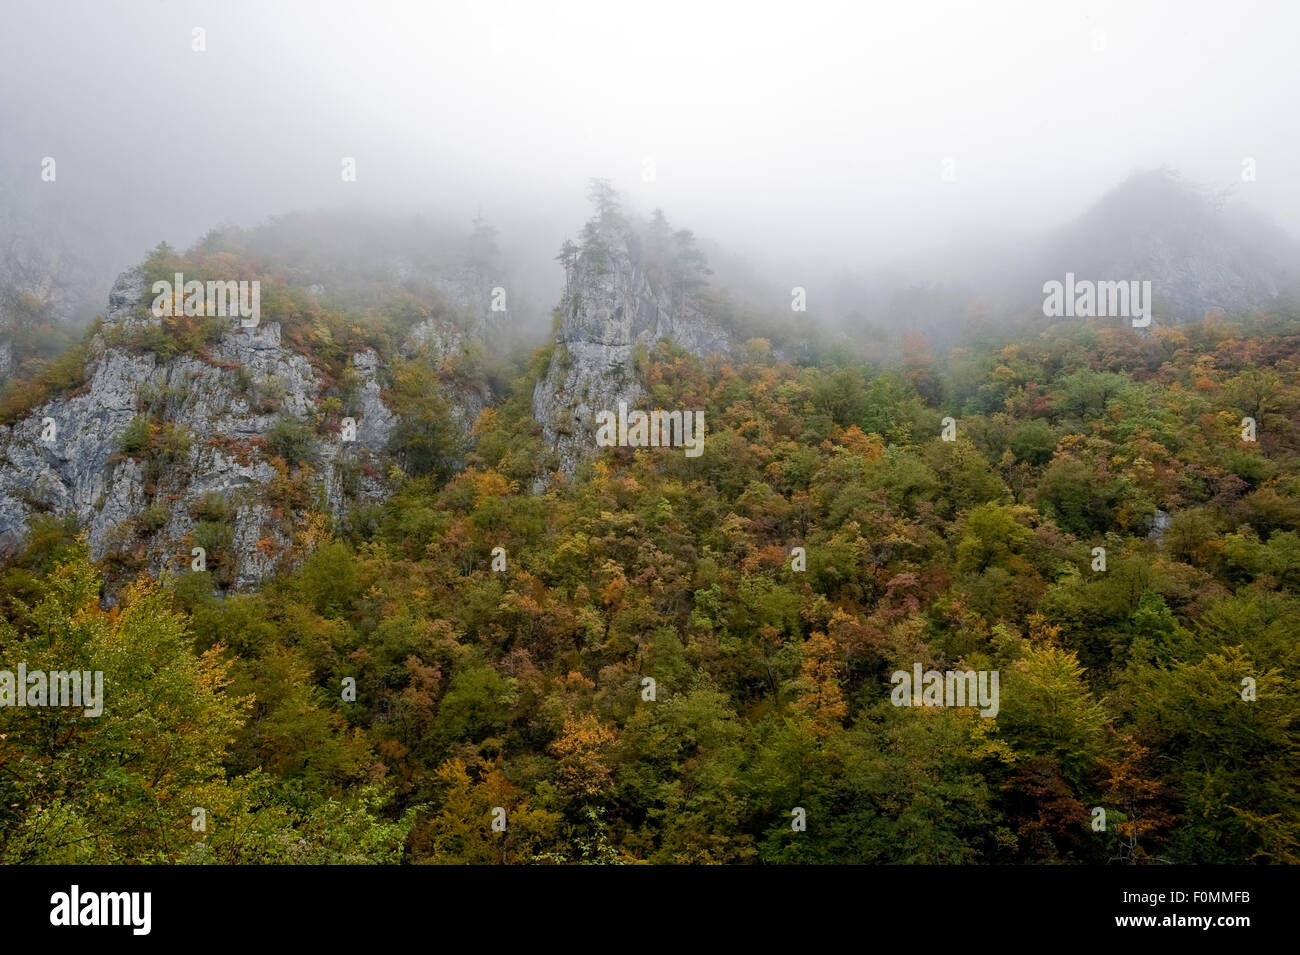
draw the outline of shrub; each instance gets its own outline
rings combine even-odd
[[[150,422],[148,416],[135,416],[119,438],[119,447],[122,453],[129,457],[136,458],[143,458],[149,453],[151,446],[151,435]]]
[[[314,454],[315,443],[312,433],[303,423],[294,418],[286,416],[278,420],[266,437],[266,447],[273,455],[278,456],[291,463],[311,460]]]
[[[191,513],[194,518],[199,521],[222,523],[228,523],[234,514],[234,508],[228,497],[223,492],[213,491],[207,493],[191,506]]]

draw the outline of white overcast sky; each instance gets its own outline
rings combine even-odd
[[[1138,167],[1171,166],[1193,181],[1236,190],[1293,232],[1300,232],[1300,85],[1296,49],[1300,2],[1274,2],[804,2],[384,2],[136,0],[20,3],[0,2],[0,154],[35,177],[41,156],[57,157],[61,185],[175,242],[187,242],[218,221],[250,224],[270,213],[353,200],[437,210],[467,219],[479,209],[502,229],[572,235],[581,223],[586,178],[606,175],[644,211],[661,205],[671,221],[757,257],[857,266],[965,237],[1059,226]],[[341,182],[343,156],[357,158],[358,182]],[[1241,161],[1257,161],[1258,182],[1240,183]],[[194,27],[206,30],[206,53],[191,50]],[[945,157],[954,160],[955,183],[940,178]]]

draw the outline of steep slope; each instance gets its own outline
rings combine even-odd
[[[1026,258],[1031,272],[1025,280],[1034,294],[1047,279],[1060,279],[1070,270],[1081,280],[1150,280],[1157,318],[1199,320],[1213,308],[1229,312],[1268,304],[1289,288],[1296,280],[1297,242],[1269,220],[1221,197],[1213,197],[1165,171],[1137,173],[1096,202],[1079,220],[1053,234]]]
[[[1150,281],[1156,325],[1200,320],[1216,308],[1228,313],[1300,297],[1300,243],[1266,216],[1250,210],[1242,200],[1246,185],[1234,195],[1210,193],[1165,170],[1138,172],[1102,195],[1078,219],[1053,229],[1012,239],[998,234],[996,223],[990,223],[981,243],[973,244],[967,236],[955,237],[946,245],[901,259],[895,271],[873,271],[868,264],[837,277],[829,291],[829,314],[846,316],[858,331],[857,341],[879,333],[897,343],[912,330],[923,333],[934,347],[960,344],[976,333],[1029,335],[1055,320],[1043,316],[1043,284],[1073,273],[1078,281]]]

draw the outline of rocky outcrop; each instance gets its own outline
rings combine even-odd
[[[542,427],[544,444],[558,455],[558,471],[571,476],[580,462],[595,452],[595,413],[603,409],[616,410],[621,400],[633,408],[644,391],[635,369],[634,353],[638,345],[652,346],[664,338],[699,356],[732,350],[727,333],[704,314],[694,296],[670,280],[668,269],[655,269],[665,277],[655,286],[647,276],[648,263],[641,236],[617,213],[602,215],[588,224],[583,243],[566,263],[566,289],[562,300],[553,356],[548,371],[534,389],[534,416]]]
[[[381,399],[378,356],[368,351],[352,356],[353,402],[342,412],[356,421],[355,441],[316,426],[321,385],[309,361],[281,344],[279,322],[269,321],[245,330],[235,325],[202,357],[184,354],[169,359],[121,344],[131,332],[158,320],[147,313],[144,276],[136,270],[122,275],[112,290],[101,330],[93,341],[84,386],[70,394],[47,402],[0,432],[0,548],[11,549],[22,540],[35,513],[74,517],[87,530],[93,556],[118,552],[138,558],[154,574],[166,567],[189,568],[192,547],[204,547],[207,565],[219,583],[241,587],[257,583],[293,553],[297,526],[322,501],[335,518],[344,516],[350,502],[380,498],[386,491],[378,464],[396,421]],[[276,439],[296,441],[305,467],[290,469],[277,454]]]

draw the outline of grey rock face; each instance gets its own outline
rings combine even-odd
[[[10,428],[0,429],[0,547],[14,547],[25,534],[30,513],[75,514],[89,531],[92,548],[101,552],[106,530],[144,508],[143,473],[135,466],[124,468],[120,474],[108,465],[127,426],[135,416],[136,383],[149,380],[156,372],[153,356],[131,356],[115,350],[94,361],[88,388],[80,395],[47,403]]]
[[[534,395],[534,416],[542,427],[544,443],[558,453],[560,472],[571,476],[579,463],[595,451],[595,414],[601,410],[616,410],[622,400],[632,409],[644,391],[634,368],[634,353],[638,345],[652,346],[665,338],[701,357],[716,352],[730,353],[732,345],[725,331],[700,311],[689,296],[672,296],[652,288],[645,273],[639,243],[625,222],[616,219],[598,224],[598,248],[586,248],[576,256],[568,271],[555,350],[547,374],[538,382]]]
[[[378,373],[380,365],[379,357],[370,349],[353,355],[353,363],[361,379],[360,399],[361,411],[357,424],[357,440],[363,447],[378,453],[386,447],[395,427],[397,419],[382,401]]]
[[[122,551],[143,559],[150,572],[189,567],[191,546],[206,545],[208,565],[222,582],[238,587],[255,584],[292,556],[293,531],[308,510],[301,500],[276,501],[275,483],[289,483],[273,464],[263,436],[284,422],[299,422],[308,438],[312,488],[335,518],[344,515],[350,501],[381,498],[387,491],[372,462],[384,451],[396,420],[380,399],[379,360],[372,351],[352,356],[359,382],[354,443],[313,431],[320,384],[308,360],[282,346],[279,323],[267,322],[249,330],[233,325],[204,359],[184,354],[167,361],[110,344],[116,334],[158,321],[138,307],[149,304],[141,272],[123,274],[111,292],[102,331],[92,345],[86,385],[70,395],[49,401],[9,428],[0,428],[0,550],[12,549],[24,538],[34,512],[71,516],[87,529],[93,557]],[[168,457],[123,454],[123,435],[142,410],[169,430]]]
[[[428,318],[414,326],[408,335],[405,350],[408,355],[424,350],[434,360],[446,358],[460,350],[465,344],[467,337],[464,331],[449,323],[433,318]]]
[[[450,270],[439,277],[438,284],[454,306],[474,318],[473,335],[485,341],[493,337],[508,320],[509,304],[508,287],[504,284],[496,285],[493,281],[505,283],[500,276],[493,277],[481,269],[465,266]],[[499,299],[500,309],[493,311],[494,299]],[[502,290],[498,296],[497,289]]]
[[[1147,536],[1158,545],[1162,544],[1167,530],[1171,523],[1171,517],[1169,513],[1161,509],[1156,509],[1152,519],[1152,525]]]

